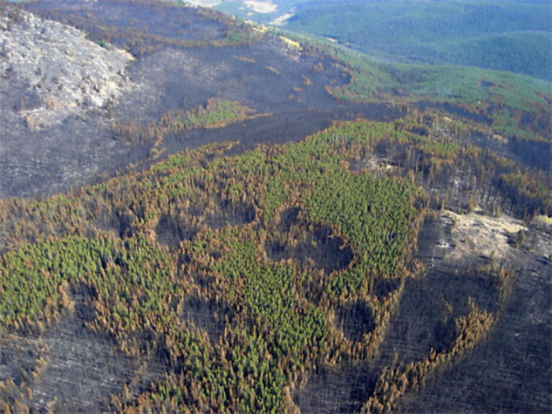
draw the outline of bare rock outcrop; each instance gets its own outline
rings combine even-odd
[[[0,13],[0,82],[9,85],[23,85],[25,92],[13,109],[26,123],[28,127],[34,130],[53,126],[63,121],[69,116],[82,114],[89,109],[100,108],[115,100],[129,84],[124,68],[133,58],[129,53],[112,47],[105,48],[87,39],[84,33],[72,27],[55,22],[42,19],[30,13],[18,10]]]

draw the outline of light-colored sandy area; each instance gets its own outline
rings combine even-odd
[[[213,7],[217,6],[223,2],[220,0],[187,0],[187,2],[196,6],[207,7]]]
[[[510,251],[514,248],[509,242],[511,235],[515,235],[521,230],[527,230],[521,221],[505,215],[497,218],[485,215],[479,211],[474,211],[467,214],[460,215],[450,211],[443,211],[443,216],[447,217],[453,221],[452,241],[455,247],[447,253],[448,259],[457,260],[475,255],[489,257],[493,256],[498,259],[507,256]]]
[[[276,11],[278,6],[274,4],[270,1],[247,0],[246,0],[244,3],[247,7],[258,13],[271,13]]]
[[[33,130],[58,124],[71,115],[78,115],[91,108],[99,108],[115,100],[129,84],[125,73],[126,65],[134,59],[129,53],[107,45],[101,46],[88,40],[86,34],[72,27],[55,22],[42,19],[30,13],[20,11],[19,15],[0,16],[0,74],[3,82],[27,84],[27,95],[35,97],[33,105],[25,104],[22,97],[22,103],[18,109],[19,114]]]
[[[270,25],[277,26],[283,26],[287,24],[288,20],[294,16],[294,13],[287,13],[285,14],[280,16],[276,18],[270,22]]]

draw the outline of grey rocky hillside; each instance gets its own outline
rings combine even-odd
[[[125,66],[133,58],[129,53],[113,48],[107,49],[86,39],[85,34],[72,27],[55,22],[44,20],[30,13],[21,11],[0,14],[0,101],[2,101],[2,126],[9,122],[22,122],[32,129],[43,129],[63,122],[68,116],[79,115],[91,109],[101,108],[118,97],[126,84]],[[22,85],[26,93],[10,108],[4,108],[5,104],[14,102],[8,95],[14,85]]]

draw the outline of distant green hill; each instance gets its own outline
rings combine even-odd
[[[295,16],[289,20],[285,28],[289,30],[333,38],[358,50],[381,57],[405,63],[455,64],[510,71],[545,79],[552,79],[552,25],[551,21],[552,5],[547,1],[474,1],[468,0],[452,1],[404,0],[390,1],[312,1],[297,4]]]
[[[385,102],[399,105],[417,103],[422,105],[453,105],[452,111],[457,110],[479,122],[486,122],[493,126],[494,132],[510,139],[543,143],[549,142],[552,135],[552,126],[550,114],[552,99],[552,82],[522,74],[481,68],[455,65],[432,65],[424,63],[408,64],[382,60],[354,50],[339,44],[332,44],[317,37],[311,38],[284,30],[286,36],[301,42],[307,47],[319,48],[345,65],[350,76],[350,82],[345,85],[326,89],[335,97],[343,102]],[[539,166],[545,169],[549,168],[549,149],[537,149],[533,155],[541,159]]]

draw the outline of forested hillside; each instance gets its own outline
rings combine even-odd
[[[470,204],[487,199],[488,209],[497,209],[496,198],[520,198],[522,188],[501,183],[513,174],[532,180],[506,161],[474,148],[463,150],[452,142],[435,143],[419,133],[425,128],[412,118],[389,124],[362,121],[337,125],[298,144],[263,148],[235,157],[224,156],[232,144],[211,146],[173,157],[147,171],[42,201],[8,201],[1,203],[2,239],[0,322],[21,348],[17,335],[39,335],[68,318],[83,318],[84,328],[111,335],[121,352],[150,364],[163,364],[165,369],[142,394],[129,383],[111,397],[110,404],[117,410],[128,407],[176,409],[180,408],[279,411],[291,409],[290,391],[301,386],[317,363],[363,362],[383,346],[385,334],[407,280],[417,275],[421,265],[413,257],[421,219],[433,204],[465,206],[462,194],[444,191],[430,198],[424,191],[446,182],[456,165],[475,170]],[[394,407],[397,399],[428,379],[439,366],[456,359],[483,339],[495,323],[511,271],[504,264],[496,268],[463,270],[487,281],[498,296],[492,306],[472,303],[468,314],[456,307],[448,341],[421,360],[388,366],[384,358],[374,365],[375,390],[355,403],[371,411]],[[41,350],[27,350],[42,363],[22,372],[18,383],[9,378],[1,390],[4,403],[15,408],[34,403],[30,391],[48,371],[48,358]],[[352,165],[385,146],[393,168],[376,173]],[[525,195],[531,215],[550,212],[551,199],[538,193]]]
[[[286,29],[334,39],[353,48],[375,56],[405,63],[449,64],[479,67],[520,73],[548,80],[552,79],[552,63],[550,51],[552,47],[552,23],[550,17],[552,10],[549,1],[436,1],[416,0],[412,1],[312,1],[298,4],[293,17],[287,20]]]
[[[0,142],[0,290],[0,410],[4,412],[366,412],[546,412],[552,403],[550,289],[552,281],[551,94],[549,82],[529,76],[481,69],[382,62],[345,48],[237,20],[211,9],[139,0],[45,0],[17,6],[0,3],[1,35],[8,40],[0,58],[7,69],[17,61],[18,79],[10,69],[0,77],[0,119],[5,133]],[[95,77],[83,65],[82,76],[73,76],[76,51],[61,49],[59,62],[72,62],[53,72],[42,62],[56,42],[41,42],[29,65],[21,37],[26,33],[55,39],[70,31],[81,47],[126,58],[124,68],[114,67],[121,85],[116,98],[72,113],[48,98],[62,92],[77,79],[92,83]],[[42,107],[49,108],[40,125],[29,124],[26,118]],[[26,82],[37,69],[48,86]],[[102,83],[83,97],[101,93]]]

